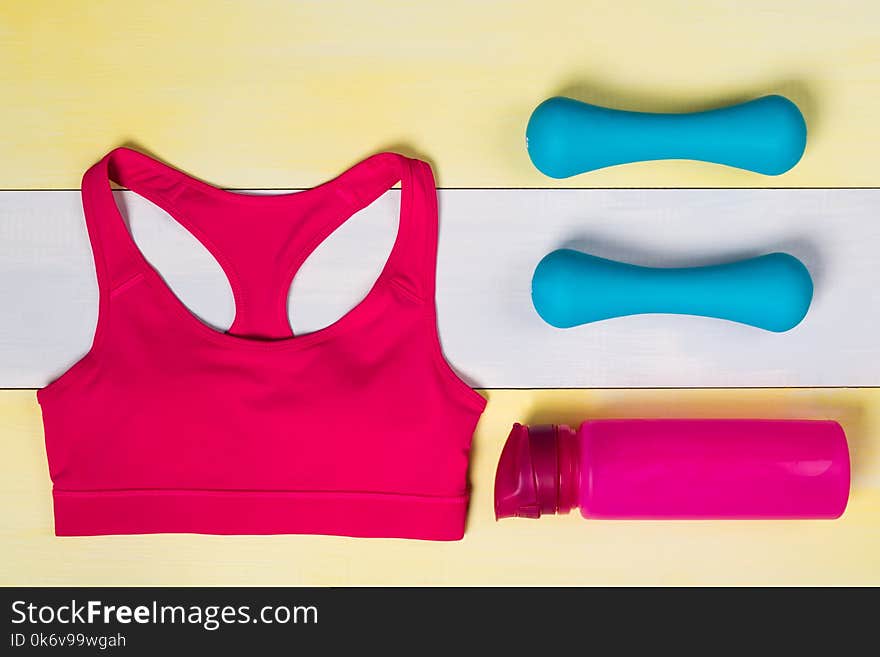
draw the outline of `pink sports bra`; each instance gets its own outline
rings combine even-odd
[[[443,357],[437,334],[434,293],[437,238],[437,200],[431,168],[424,162],[391,153],[373,155],[332,180],[306,191],[272,196],[255,196],[218,189],[136,151],[117,147],[86,172],[82,182],[83,208],[96,266],[100,302],[94,341],[87,355],[37,394],[43,414],[57,535],[79,535],[184,532],[224,534],[309,533],[450,540],[463,536],[468,495],[467,470],[470,441],[486,400],[455,376]],[[401,201],[398,233],[387,263],[367,296],[334,324],[308,334],[293,336],[286,313],[287,294],[296,271],[318,244],[355,213],[401,182]],[[226,333],[204,324],[178,299],[134,243],[112,195],[110,179],[133,190],[175,217],[214,255],[228,277],[236,306],[235,321]]]

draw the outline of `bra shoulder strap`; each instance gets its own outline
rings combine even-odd
[[[84,215],[96,268],[99,289],[111,292],[143,271],[143,259],[116,204],[110,185],[109,164],[112,151],[87,170],[82,178],[81,197]]]
[[[399,228],[402,242],[397,267],[397,276],[405,281],[420,298],[433,300],[435,292],[438,238],[438,202],[434,176],[430,164],[421,160],[406,157],[405,162],[408,169],[404,174],[401,184],[401,224]]]

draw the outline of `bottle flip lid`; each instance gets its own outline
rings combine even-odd
[[[575,461],[560,439],[560,432],[570,434],[571,430],[566,427],[551,425],[528,427],[517,423],[513,425],[502,452],[496,471],[494,498],[496,520],[507,517],[539,518],[544,514],[566,513],[571,509],[574,496],[570,486],[576,483],[571,471]]]

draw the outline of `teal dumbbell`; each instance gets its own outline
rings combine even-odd
[[[797,325],[805,316],[812,300],[813,284],[809,272],[799,260],[788,254],[776,253],[725,264],[688,268],[652,268],[608,260],[570,249],[561,249],[550,253],[541,260],[534,273],[532,283],[532,302],[540,317],[553,327],[566,328],[611,318],[644,313],[667,313],[703,316],[729,320],[776,332],[786,331]]]
[[[535,166],[546,175],[555,178],[563,178],[605,167],[646,160],[681,159],[706,161],[770,175],[782,174],[790,169],[800,160],[805,148],[807,130],[802,114],[794,103],[782,96],[772,95],[724,108],[692,113],[668,114],[624,111],[601,107],[562,97],[553,97],[540,104],[531,115],[526,132],[528,153]]]

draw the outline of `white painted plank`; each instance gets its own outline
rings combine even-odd
[[[438,287],[441,339],[450,362],[478,387],[819,386],[880,386],[880,268],[877,263],[880,246],[880,190],[811,189],[807,190],[556,190],[441,190],[441,234]],[[810,268],[816,287],[814,302],[804,322],[789,333],[775,334],[719,320],[669,316],[641,316],[617,319],[567,330],[557,330],[541,322],[529,303],[531,271],[544,254],[561,246],[574,246],[598,255],[654,266],[698,265],[781,250],[797,255]],[[0,387],[41,387],[88,349],[95,320],[97,295],[78,193],[71,191],[0,192],[0,307],[5,321],[0,324]],[[399,194],[391,190],[326,242],[298,275],[291,295],[292,324],[299,333],[326,325],[359,300],[379,270],[393,238]],[[215,262],[178,226],[152,205],[129,192],[116,192],[129,215],[135,239],[187,305],[218,328],[230,325],[233,309],[228,286]]]

